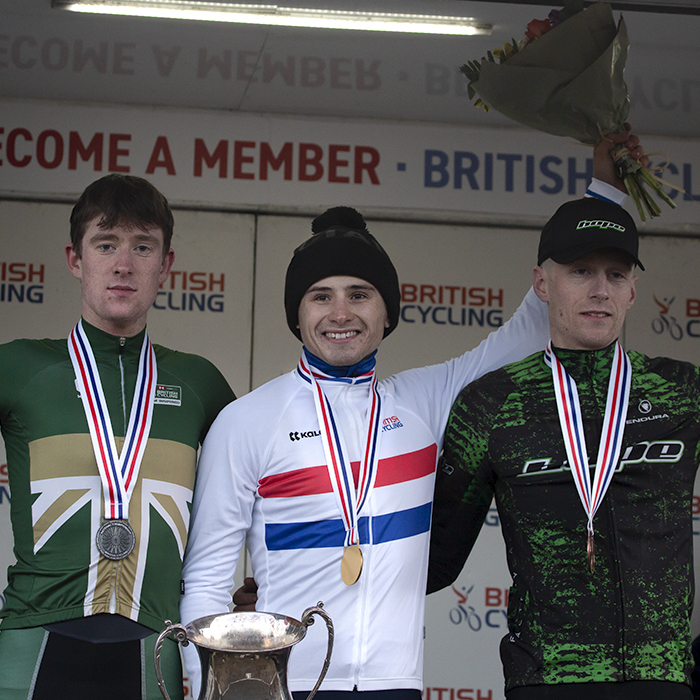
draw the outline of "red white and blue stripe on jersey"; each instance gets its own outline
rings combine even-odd
[[[265,546],[271,551],[344,546],[345,530],[343,522],[339,517],[323,520],[312,520],[292,522],[265,522]],[[416,506],[359,518],[358,527],[360,544],[379,544],[427,533],[430,527],[432,502],[429,500]],[[265,477],[259,481],[258,494],[263,499],[295,499],[326,494],[331,495],[333,491],[326,464],[286,472]],[[375,484],[375,494],[380,495],[382,487],[403,484],[410,488],[413,482],[432,476],[435,469],[437,446],[433,444],[418,451],[379,460]],[[351,464],[355,480],[359,477],[360,461]]]

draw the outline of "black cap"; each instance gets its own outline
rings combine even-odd
[[[570,263],[591,252],[605,248],[615,248],[629,254],[637,265],[645,270],[638,257],[638,234],[635,223],[629,213],[620,206],[611,202],[594,198],[585,198],[568,202],[558,209],[543,228],[540,239],[537,265],[549,258],[560,264]]]
[[[350,276],[362,279],[373,285],[381,295],[387,310],[389,324],[384,333],[385,337],[395,329],[398,323],[400,310],[400,291],[397,272],[387,253],[367,229],[364,219],[360,213],[349,207],[333,207],[312,221],[313,235],[296,249],[287,270],[285,285],[285,308],[289,329],[301,340],[298,324],[298,311],[302,298],[311,285],[330,276]]]

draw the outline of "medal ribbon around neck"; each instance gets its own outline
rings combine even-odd
[[[354,378],[336,378],[321,372],[307,363],[306,358],[302,355],[297,368],[300,375],[311,384],[327,463],[328,472],[338,504],[345,530],[345,548],[359,544],[358,517],[374,486],[377,472],[380,425],[381,402],[375,370]],[[351,383],[370,383],[370,390],[364,453],[360,470],[357,490],[354,487],[352,471],[342,436],[331,406],[320,385],[319,380],[324,381]]]
[[[127,429],[121,453],[118,452],[106,400],[103,391],[97,364],[89,341],[80,320],[68,337],[68,348],[91,436],[94,452],[103,486],[103,493],[105,504],[105,519],[128,519],[128,505],[136,483],[151,426],[157,377],[156,356],[147,333],[145,333],[140,355],[136,385]]]
[[[581,411],[576,384],[552,350],[551,340],[545,352],[545,361],[552,369],[557,407],[567,455],[576,487],[588,520],[587,526],[589,539],[589,568],[593,568],[593,519],[611,482],[620,453],[628,406],[632,373],[630,360],[618,341],[615,345],[615,350],[608,387],[604,419],[593,483],[591,487],[589,464]]]

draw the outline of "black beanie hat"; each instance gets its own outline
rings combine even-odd
[[[400,291],[397,273],[389,257],[377,240],[368,232],[363,216],[351,207],[334,207],[326,211],[312,221],[312,236],[296,248],[286,273],[285,290],[285,307],[288,325],[297,338],[301,339],[298,323],[298,311],[302,298],[311,285],[330,276],[350,276],[362,279],[373,285],[379,292],[386,306],[389,324],[384,333],[384,338],[395,329],[398,323],[400,308]]]

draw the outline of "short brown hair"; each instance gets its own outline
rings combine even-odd
[[[120,226],[145,230],[159,227],[163,233],[163,257],[169,251],[172,237],[174,222],[172,212],[165,196],[148,181],[140,177],[117,174],[110,174],[91,183],[84,191],[72,211],[70,219],[71,228],[70,232],[71,244],[79,258],[82,254],[82,243],[86,228],[90,222],[99,217],[98,227],[106,229]]]

